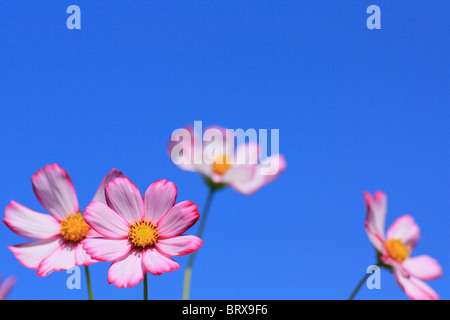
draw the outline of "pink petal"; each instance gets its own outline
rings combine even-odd
[[[439,300],[440,298],[438,294],[427,284],[421,280],[416,278],[412,276],[406,277],[400,273],[394,271],[395,278],[397,282],[402,289],[408,297],[414,300]]]
[[[92,238],[99,237],[104,237],[104,236],[100,234],[92,228],[89,228],[88,232],[87,233],[86,237]]]
[[[365,201],[367,210],[366,219],[366,228],[369,232],[368,233],[372,234],[383,240],[385,239],[385,222],[387,210],[387,198],[386,194],[380,191],[376,191],[373,198],[369,192],[364,192]]]
[[[232,188],[241,193],[245,195],[249,195],[253,194],[266,185],[272,182],[279,177],[286,167],[286,162],[282,155],[275,155],[270,157],[263,160],[256,168],[253,177],[249,181],[245,182],[235,182],[231,184]]]
[[[239,145],[236,150],[235,164],[238,165],[255,165],[259,163],[259,146],[257,143],[251,142],[247,142],[249,143],[244,143]]]
[[[265,178],[265,184],[268,184],[272,182],[282,174],[287,167],[287,163],[284,156],[280,154],[278,154],[269,157],[263,160],[259,166],[261,176],[262,174]]]
[[[193,126],[189,126],[185,128],[179,129],[172,133],[171,138],[168,147],[168,153],[171,158],[172,162],[182,169],[189,171],[197,171],[196,165],[202,162],[201,156],[202,154],[202,149],[200,143],[200,139],[195,132]]]
[[[209,176],[211,178],[212,182],[218,184],[218,183],[222,183],[223,181],[223,176],[215,172],[211,172],[210,175],[206,175]]]
[[[119,171],[114,168],[104,177],[100,184],[92,201],[97,201],[106,204],[105,192],[105,188],[108,183],[118,177],[123,177],[123,172]]]
[[[136,285],[143,280],[145,274],[145,270],[142,263],[143,258],[142,255],[142,250],[138,249],[134,249],[131,251],[121,259],[113,262],[108,271],[108,283],[113,283],[116,287],[121,288],[132,287]]]
[[[162,254],[155,248],[151,247],[152,248],[145,249],[143,253],[143,259],[142,261],[145,268],[149,273],[156,275],[160,275],[165,272],[170,272],[176,270],[180,268],[179,264],[169,257]]]
[[[388,255],[382,255],[380,258],[380,259],[383,263],[392,267],[394,271],[399,273],[403,275],[405,277],[409,277],[410,275],[408,271],[403,265],[404,264],[400,263],[393,259]]]
[[[412,257],[408,259],[403,262],[403,266],[407,269],[409,273],[418,278],[424,280],[433,280],[438,278],[442,276],[442,268],[438,262],[430,256],[426,255],[419,255],[421,256]]]
[[[168,238],[180,235],[194,224],[199,219],[198,208],[192,201],[184,201],[179,203],[174,206],[162,217],[158,223],[159,233],[159,238],[161,239]]]
[[[202,246],[203,242],[200,238],[192,235],[182,235],[171,238],[165,239],[159,239],[156,244],[157,249],[167,255],[174,256],[180,256],[189,254],[198,250]]]
[[[28,208],[12,200],[5,210],[5,217],[3,221],[12,231],[24,237],[35,239],[46,239],[60,234],[61,225],[54,217],[48,214],[39,213]]]
[[[132,247],[128,239],[112,239],[100,237],[101,238],[86,238],[81,242],[83,247],[90,256],[95,259],[108,262],[117,260],[122,258],[126,255],[131,251]]]
[[[255,173],[253,177],[250,181],[244,182],[235,182],[231,184],[231,187],[235,190],[245,195],[251,195],[258,191],[260,189],[265,185],[265,177],[261,175],[258,168],[256,168]]]
[[[38,268],[37,275],[42,277],[50,274],[51,272],[56,271],[67,270],[76,267],[75,252],[76,244],[69,242],[65,242],[60,246],[53,251],[48,257],[41,261]]]
[[[373,246],[375,247],[377,251],[383,254],[383,255],[386,254],[386,250],[384,242],[384,239],[381,238],[382,236],[378,234],[376,234],[372,232],[370,226],[369,228],[369,223],[366,219],[365,224],[365,229],[368,237]]]
[[[88,266],[96,262],[98,262],[98,260],[93,259],[84,249],[81,243],[82,242],[80,242],[76,244],[75,253],[75,262],[77,266]]]
[[[413,217],[409,215],[405,215],[396,219],[388,230],[387,233],[387,239],[400,239],[404,244],[409,246],[414,249],[420,237],[420,228],[416,223]]]
[[[212,155],[219,156],[217,155],[225,154],[234,160],[235,139],[235,135],[233,130],[228,129],[218,126],[209,126],[204,129],[203,135],[203,158],[207,163],[212,164],[215,159],[210,157]]]
[[[228,170],[224,173],[222,177],[221,182],[232,185],[238,183],[246,183],[251,181],[251,180],[254,176],[256,168],[256,165],[232,165],[229,170]]]
[[[51,254],[55,250],[64,242],[60,236],[57,236],[52,238],[44,239],[39,240],[23,244],[14,246],[10,246],[8,247],[14,254],[21,264],[28,268],[33,269],[37,269],[41,261]]]
[[[177,189],[174,183],[164,180],[160,180],[151,184],[147,190],[144,197],[145,209],[145,216],[147,220],[150,220],[156,224],[167,211],[172,208],[175,203],[177,195]]]
[[[15,284],[17,280],[16,279],[15,277],[9,277],[2,283],[0,277],[0,300],[5,300],[7,297],[12,288]]]
[[[198,164],[194,164],[196,165],[194,167],[196,172],[207,177],[212,177],[214,173],[212,169],[212,165],[213,161],[210,161],[210,162],[202,160],[202,162]]]
[[[89,226],[102,235],[109,238],[119,239],[123,239],[128,237],[129,229],[130,228],[129,223],[106,205],[100,202],[92,201],[88,206],[85,211],[84,217],[85,221],[89,224]]]
[[[106,200],[109,207],[125,219],[128,223],[134,223],[134,221],[138,221],[145,217],[143,199],[137,187],[126,177],[122,177],[115,179],[108,184],[105,189],[106,193]]]
[[[72,182],[67,172],[56,164],[52,165],[47,165],[37,171],[37,173],[32,176],[32,182],[34,191],[38,199],[43,206],[45,208],[56,218],[60,220],[64,219],[67,214],[80,212],[77,196]]]

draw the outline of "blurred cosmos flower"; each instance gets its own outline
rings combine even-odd
[[[58,164],[43,166],[32,177],[32,185],[36,196],[44,208],[48,210],[51,215],[34,211],[14,201],[6,207],[3,222],[14,232],[24,237],[38,240],[22,244],[8,247],[25,267],[32,269],[37,269],[37,276],[46,276],[53,271],[67,270],[79,265],[87,266],[95,262],[83,249],[80,242],[89,234],[95,233],[89,227],[82,216],[73,184],[68,174]],[[123,175],[120,171],[113,169],[102,181],[94,197],[96,201],[104,201],[104,187],[110,180]]]
[[[2,278],[0,275],[0,300],[5,300],[10,292],[12,288],[15,284],[16,283],[16,279],[15,277],[11,277],[7,278],[3,283]]]
[[[115,179],[106,186],[105,191],[107,204],[95,201],[91,202],[86,209],[85,218],[88,224],[103,237],[87,237],[82,242],[85,249],[93,258],[112,263],[108,271],[108,282],[114,284],[118,287],[133,287],[144,279],[144,299],[146,294],[146,272],[157,275],[179,269],[179,265],[169,256],[180,256],[189,254],[199,249],[203,242],[198,237],[190,235],[181,235],[199,219],[198,208],[192,201],[185,201],[175,204],[177,193],[176,186],[171,182],[164,180],[156,181],[150,185],[143,199],[137,187],[128,178],[124,177]]]
[[[393,271],[396,281],[409,298],[416,300],[435,300],[439,299],[438,294],[427,284],[422,280],[433,280],[439,278],[442,274],[442,269],[438,262],[434,259],[427,255],[422,255],[411,257],[410,256],[420,237],[420,229],[413,219],[410,215],[405,215],[396,219],[386,233],[384,232],[387,209],[387,198],[385,193],[378,191],[373,196],[367,192],[364,193],[365,200],[367,208],[367,214],[365,222],[365,228],[368,236],[371,242],[377,250],[378,261],[378,265]]]
[[[273,181],[284,171],[286,164],[284,156],[276,154],[260,160],[261,150],[260,145],[254,142],[241,143],[236,148],[234,140],[245,141],[245,139],[238,139],[236,131],[216,126],[206,128],[203,134],[203,138],[199,137],[193,126],[188,126],[181,129],[175,130],[168,145],[168,152],[173,162],[183,170],[197,172],[203,177],[210,187],[218,189],[228,185],[240,193],[247,195],[253,194],[265,185]]]
[[[199,173],[209,188],[209,193],[205,204],[197,233],[198,237],[202,238],[207,218],[213,197],[216,191],[228,186],[245,195],[250,195],[256,192],[264,186],[275,180],[286,169],[286,162],[284,156],[279,154],[263,157],[263,150],[267,148],[267,135],[260,136],[259,143],[253,142],[258,137],[255,129],[250,129],[245,132],[241,129],[233,130],[216,126],[208,127],[204,131],[196,125],[202,121],[195,121],[194,125],[175,130],[172,134],[168,146],[168,152],[173,163],[182,169]],[[184,278],[183,295],[184,300],[189,299],[193,264],[196,256],[196,251],[189,258]],[[271,150],[278,150],[279,144],[278,140],[271,139]],[[252,141],[246,142],[247,134]]]

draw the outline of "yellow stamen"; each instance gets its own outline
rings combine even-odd
[[[397,261],[397,262],[401,263],[408,258],[411,253],[411,248],[407,245],[403,244],[403,242],[399,239],[391,239],[385,242],[385,247],[391,258]]]
[[[65,241],[69,241],[78,242],[85,238],[89,229],[89,225],[85,221],[80,213],[71,213],[66,216],[61,222],[61,234]]]
[[[156,239],[159,237],[158,231],[158,227],[150,220],[147,221],[145,218],[139,221],[135,221],[134,224],[130,225],[130,228],[128,237],[132,244],[136,246],[144,248],[152,245],[156,243]]]
[[[223,154],[216,157],[212,165],[212,168],[214,172],[220,175],[224,174],[227,170],[229,170],[232,165],[231,162],[230,158],[225,154]]]

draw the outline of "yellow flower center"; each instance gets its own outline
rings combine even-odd
[[[214,172],[220,175],[224,174],[227,170],[229,170],[232,165],[231,166],[231,161],[229,157],[225,154],[223,154],[216,157],[212,165],[213,172]]]
[[[158,231],[158,227],[150,220],[147,221],[144,217],[141,221],[135,221],[134,224],[130,225],[130,228],[128,237],[132,244],[135,246],[144,248],[151,245],[155,244],[158,237],[159,236]]]
[[[89,225],[85,221],[81,214],[82,213],[69,213],[61,222],[61,234],[65,241],[69,241],[78,242],[85,238],[89,229]]]
[[[403,243],[400,239],[391,239],[387,241],[386,240],[385,245],[386,249],[390,256],[392,258],[398,262],[401,263],[408,258],[411,252],[411,248]]]

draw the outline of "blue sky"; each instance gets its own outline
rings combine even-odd
[[[6,207],[12,199],[37,211],[46,212],[34,196],[30,178],[42,165],[58,163],[68,172],[74,182],[81,207],[86,208],[103,176],[113,167],[123,171],[143,192],[153,181],[165,178],[178,186],[178,201],[192,200],[202,208],[208,191],[198,175],[177,169],[165,152],[172,131],[195,121],[232,128],[280,129],[280,153],[285,155],[289,166],[280,178],[250,197],[225,189],[214,200],[193,272],[191,299],[347,299],[369,265],[376,263],[374,251],[364,231],[365,206],[362,191],[384,190],[388,196],[387,227],[402,214],[414,215],[423,235],[413,255],[428,254],[440,261],[444,271],[443,277],[429,283],[445,300],[450,297],[449,216],[449,74],[448,1],[337,1],[62,1],[50,0],[43,2],[8,0],[3,3],[0,12],[0,136],[1,162],[0,206]],[[0,275],[17,277],[18,282],[11,293],[11,299],[87,299],[83,278],[81,291],[66,288],[67,273],[58,271],[43,279],[20,264],[6,246],[28,242],[0,224]],[[159,276],[149,276],[149,299],[181,299],[183,273],[188,257],[178,257],[182,269]],[[107,262],[90,266],[95,299],[142,299],[142,283],[131,289],[118,289],[106,283]],[[357,299],[407,299],[388,271],[381,271],[381,290],[361,289]],[[74,3],[81,8],[82,30],[66,29],[66,8]],[[381,7],[381,30],[368,30],[366,8],[373,3]]]

